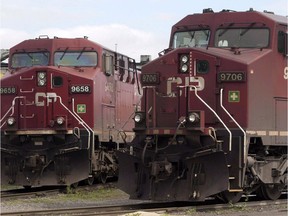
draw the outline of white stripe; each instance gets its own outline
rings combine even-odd
[[[257,135],[262,136],[266,136],[267,135],[266,131],[256,131]]]
[[[269,136],[278,136],[279,135],[278,131],[269,131]]]
[[[246,131],[247,134],[252,135],[256,135],[256,131]]]
[[[288,136],[288,131],[247,131],[245,132],[249,135],[267,136]]]
[[[164,130],[164,134],[170,134],[171,133],[169,129],[168,130]]]
[[[288,136],[288,131],[280,131],[280,136]]]

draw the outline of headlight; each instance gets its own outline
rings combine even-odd
[[[44,81],[46,80],[38,80],[38,86],[44,86],[46,82]]]
[[[179,61],[179,67],[180,73],[187,73],[189,70],[189,63],[190,65],[189,59],[189,55],[187,54],[182,54],[181,56],[180,54]]]
[[[181,71],[181,72],[186,73],[188,69],[188,67],[185,63],[183,66],[182,64]]]
[[[142,121],[143,120],[143,116],[139,113],[137,113],[136,115],[135,113],[134,120],[137,124],[138,123]]]
[[[183,55],[182,57],[181,55],[181,62],[183,63],[187,63],[189,58],[188,57],[187,55]]]
[[[58,125],[63,125],[65,120],[63,117],[57,117],[56,121]]]
[[[186,118],[187,120],[185,126],[186,126],[188,130],[196,130],[204,132],[205,124],[205,112],[202,110],[190,110]]]
[[[9,126],[13,126],[14,125],[16,121],[14,117],[10,117],[7,119],[7,123]]]
[[[37,75],[37,82],[38,86],[45,86],[46,84],[46,79],[47,81],[46,76],[46,72],[38,72]]]
[[[199,116],[197,113],[190,113],[188,117],[188,120],[192,123],[200,122],[199,121],[200,117]]]
[[[132,130],[136,129],[134,130],[144,130],[146,127],[146,113],[142,111],[137,111],[134,116],[135,128]]]
[[[38,78],[40,79],[44,79],[46,76],[47,75],[43,72],[38,72]]]

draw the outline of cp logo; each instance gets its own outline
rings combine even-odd
[[[46,93],[42,92],[37,92],[35,95],[35,102],[36,106],[44,106],[45,104],[45,99],[48,107],[49,105],[49,103],[56,102],[57,98],[56,99],[57,95],[58,94],[51,92]]]
[[[193,89],[192,86],[195,86],[197,90],[198,91],[202,91],[205,87],[205,81],[203,77],[185,77],[184,82],[184,84],[180,77],[169,77],[167,80],[167,95],[169,95],[171,97],[176,97],[175,93],[172,90],[172,85],[181,86],[181,85],[190,87],[189,89],[190,91],[194,91],[194,87]],[[180,90],[180,97],[182,94],[182,90]]]

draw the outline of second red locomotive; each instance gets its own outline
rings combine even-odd
[[[120,148],[123,143],[131,141],[133,137],[131,116],[139,99],[136,65],[134,59],[122,54],[115,52],[85,38],[67,39],[42,37],[36,39],[24,41],[10,49],[9,71],[1,81],[1,184],[7,183],[17,185],[22,185],[26,187],[44,185],[71,185],[85,179],[91,185],[96,177],[104,183],[109,176],[118,176],[118,166],[114,150]]]
[[[172,27],[169,48],[163,52],[161,56],[142,67],[141,80],[144,94],[141,103],[141,109],[135,113],[135,138],[131,144],[134,150],[132,154],[119,152],[120,173],[119,178],[119,186],[133,198],[159,200],[170,200],[201,201],[210,196],[215,196],[227,202],[237,202],[243,193],[248,194],[255,193],[265,199],[277,199],[287,186],[287,106],[288,102],[287,91],[288,70],[287,63],[287,17],[275,15],[271,13],[254,11],[238,12],[227,10],[215,13],[210,9],[205,9],[202,14],[188,15]]]

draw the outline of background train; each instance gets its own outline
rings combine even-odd
[[[140,108],[134,115],[136,137],[132,142],[133,152],[119,152],[119,187],[129,194],[131,198],[173,201],[201,201],[210,196],[215,196],[227,202],[237,202],[243,193],[248,194],[254,193],[265,199],[277,199],[287,186],[287,106],[288,102],[287,93],[288,72],[287,61],[287,17],[275,15],[269,12],[257,12],[252,9],[245,12],[238,12],[227,10],[215,13],[210,9],[204,9],[203,13],[186,16],[172,27],[169,48],[160,53],[158,58],[143,66],[141,74],[141,83],[143,87],[143,95]]]
[[[90,185],[96,178],[103,182],[109,177],[118,175],[118,165],[114,150],[121,148],[126,142],[130,142],[133,137],[133,114],[139,100],[139,85],[135,60],[127,56],[108,49],[85,38],[67,39],[55,37],[51,39],[46,36],[42,36],[36,39],[25,40],[10,49],[9,60],[9,71],[1,80],[1,184],[22,185],[26,187],[45,185],[75,185],[80,181],[86,179]]]

